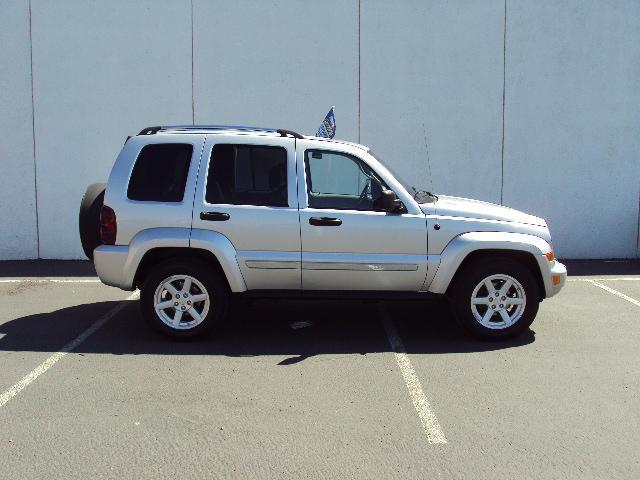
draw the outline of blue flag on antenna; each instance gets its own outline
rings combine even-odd
[[[336,124],[334,112],[334,107],[332,107],[326,116],[316,134],[317,137],[332,138],[334,137],[336,129]]]

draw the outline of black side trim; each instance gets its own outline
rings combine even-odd
[[[394,291],[359,291],[329,290],[275,290],[265,289],[263,290],[251,290],[233,294],[237,298],[259,298],[306,299],[325,299],[323,300],[338,299],[373,300],[431,300],[444,297],[441,295],[430,292]]]

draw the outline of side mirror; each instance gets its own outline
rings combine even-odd
[[[392,190],[383,189],[381,193],[379,198],[376,203],[379,210],[394,213],[403,212],[403,205],[401,201]]]

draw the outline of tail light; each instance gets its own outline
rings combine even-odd
[[[117,226],[116,215],[112,208],[106,205],[103,205],[100,213],[100,237],[103,244],[110,245],[115,244],[117,231]]]

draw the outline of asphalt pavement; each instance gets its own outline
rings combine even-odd
[[[135,296],[99,283],[88,262],[0,262],[0,479],[59,478],[403,478],[505,478],[640,478],[640,262],[570,262],[571,277],[562,293],[543,302],[531,330],[508,342],[482,342],[465,337],[455,324],[445,302],[348,302],[256,301],[233,305],[228,324],[216,335],[195,341],[172,341],[150,330],[142,319]]]

